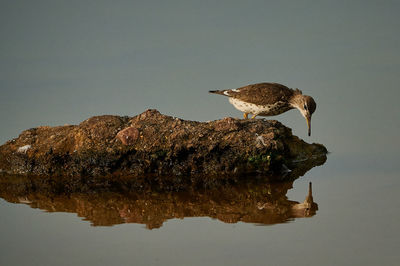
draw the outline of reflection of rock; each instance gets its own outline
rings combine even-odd
[[[301,217],[307,217],[315,215],[318,205],[314,203],[311,193],[311,184],[309,194],[303,203],[288,200],[286,196],[288,190],[292,188],[293,182],[277,183],[268,183],[257,181],[225,186],[215,189],[194,189],[183,192],[158,192],[150,190],[141,192],[129,192],[129,189],[123,193],[113,192],[103,187],[96,190],[92,189],[92,193],[59,193],[60,186],[50,179],[43,183],[43,179],[4,176],[0,181],[0,197],[10,202],[27,204],[33,208],[37,208],[51,212],[69,212],[76,213],[85,220],[89,220],[94,226],[108,226],[123,223],[136,223],[145,224],[148,229],[161,227],[166,220],[177,218],[182,219],[186,217],[210,217],[228,223],[244,222],[268,225],[269,224],[283,223]]]
[[[0,147],[0,169],[10,174],[31,174],[41,176],[70,176],[74,177],[89,176],[121,176],[140,177],[146,174],[148,180],[158,182],[165,177],[173,177],[168,182],[178,183],[203,181],[203,175],[211,177],[207,182],[245,175],[271,175],[285,170],[284,164],[293,171],[296,166],[306,171],[326,160],[326,148],[318,144],[308,144],[291,134],[291,130],[275,120],[268,121],[260,119],[248,120],[229,118],[208,122],[187,121],[160,114],[157,110],[148,110],[136,117],[103,116],[93,117],[75,126],[39,127],[23,131],[18,138],[9,141]],[[304,160],[300,163],[293,164],[297,160]],[[283,177],[291,178],[291,174]]]

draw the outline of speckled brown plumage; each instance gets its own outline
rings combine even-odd
[[[258,83],[241,87],[237,89],[224,90],[214,91],[209,91],[212,93],[220,94],[238,99],[242,101],[259,105],[270,105],[280,101],[285,102],[289,102],[293,95],[303,93],[299,90],[294,90],[287,87],[283,85],[276,83]]]
[[[295,91],[283,85],[276,83],[258,83],[260,84],[255,84],[242,87],[237,89],[237,92],[231,90],[230,94],[234,97],[246,102],[249,102],[260,105],[274,104],[275,102],[282,101],[287,101],[294,95]]]
[[[308,128],[308,135],[311,136],[311,117],[316,108],[316,104],[314,100],[311,96],[303,95],[301,91],[297,89],[293,90],[283,85],[276,83],[259,83],[255,84],[249,85],[235,89],[210,91],[208,92],[223,95],[229,97],[229,102],[237,109],[243,112],[243,116],[246,120],[248,118],[248,114],[252,114],[252,119],[259,115],[262,116],[273,116],[278,115],[295,108],[298,109],[307,122]]]

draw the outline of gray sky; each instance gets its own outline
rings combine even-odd
[[[400,40],[399,1],[53,1],[1,1],[0,16],[0,142],[16,137],[22,130],[41,125],[75,124],[91,116],[105,114],[136,115],[148,108],[156,108],[163,113],[193,120],[213,120],[228,116],[241,117],[240,113],[222,96],[208,94],[207,90],[234,88],[257,82],[278,82],[294,88],[302,89],[304,94],[312,95],[318,104],[313,120],[312,138],[306,137],[306,123],[297,110],[276,117],[306,141],[324,143],[330,151],[344,154],[397,152],[400,147],[397,137],[399,128]]]

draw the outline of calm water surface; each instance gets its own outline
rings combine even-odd
[[[3,193],[0,208],[1,217],[0,224],[2,235],[0,242],[2,252],[1,265],[69,265],[73,264],[106,265],[114,264],[125,265],[227,265],[261,264],[276,265],[288,264],[305,265],[397,265],[399,255],[397,251],[400,243],[398,230],[399,212],[398,188],[400,184],[397,172],[384,164],[372,171],[369,166],[374,161],[348,160],[331,154],[326,164],[313,169],[304,176],[291,183],[266,185],[262,188],[255,186],[239,187],[222,190],[220,195],[206,191],[166,195],[154,193],[146,196],[107,194],[59,196],[53,194],[27,193],[25,198],[21,192],[12,199],[12,193]],[[313,184],[313,203],[310,211],[304,211],[302,204],[308,192],[309,181]]]
[[[0,144],[17,136],[22,130],[42,125],[77,124],[93,115],[112,114],[135,116],[148,108],[156,108],[162,113],[192,120],[207,121],[229,116],[242,117],[224,98],[208,94],[207,90],[235,88],[258,82],[276,82],[301,90],[315,99],[318,108],[312,118],[313,136],[307,137],[305,121],[295,109],[276,118],[292,129],[294,134],[307,141],[324,144],[331,153],[324,165],[314,168],[292,183],[249,185],[222,189],[218,191],[197,191],[173,194],[120,194],[100,193],[65,195],[10,189],[0,190],[0,265],[281,265],[400,265],[400,236],[398,228],[400,219],[399,179],[400,85],[400,1],[238,1],[234,0],[208,1],[78,1],[22,0],[1,2],[0,14]],[[303,204],[312,181],[313,203]]]

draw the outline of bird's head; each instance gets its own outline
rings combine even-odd
[[[308,128],[308,134],[310,137],[311,133],[311,117],[314,112],[315,112],[316,108],[316,104],[314,100],[311,96],[304,96],[303,99],[303,104],[302,108],[301,113],[305,118],[307,122]]]
[[[311,96],[303,95],[299,94],[297,98],[296,96],[294,107],[296,107],[300,112],[305,119],[306,119],[308,128],[308,134],[310,137],[311,133],[311,118],[316,109],[316,104],[314,100]]]

